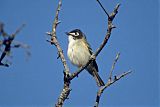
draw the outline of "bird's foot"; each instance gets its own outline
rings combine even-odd
[[[90,58],[90,60],[93,60],[91,61],[96,60],[96,57],[93,53]]]

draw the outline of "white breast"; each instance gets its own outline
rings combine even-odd
[[[68,50],[67,54],[69,58],[72,63],[73,64],[79,67],[83,66],[84,65],[88,62],[90,55],[90,54],[87,48],[83,45],[82,41],[78,39],[79,40],[74,40],[72,36],[69,36],[69,39]]]

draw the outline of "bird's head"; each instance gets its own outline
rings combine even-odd
[[[66,35],[68,35],[68,38],[71,38],[75,40],[85,38],[85,36],[83,32],[79,29],[75,29],[69,32],[66,32]]]

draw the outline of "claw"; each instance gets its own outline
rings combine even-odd
[[[95,60],[96,58],[96,57],[93,53],[90,58],[90,60]]]

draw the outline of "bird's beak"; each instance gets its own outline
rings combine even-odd
[[[65,32],[65,34],[69,36],[70,34],[71,33]]]
[[[65,31],[66,35],[71,36],[76,36],[72,33],[66,32]]]

